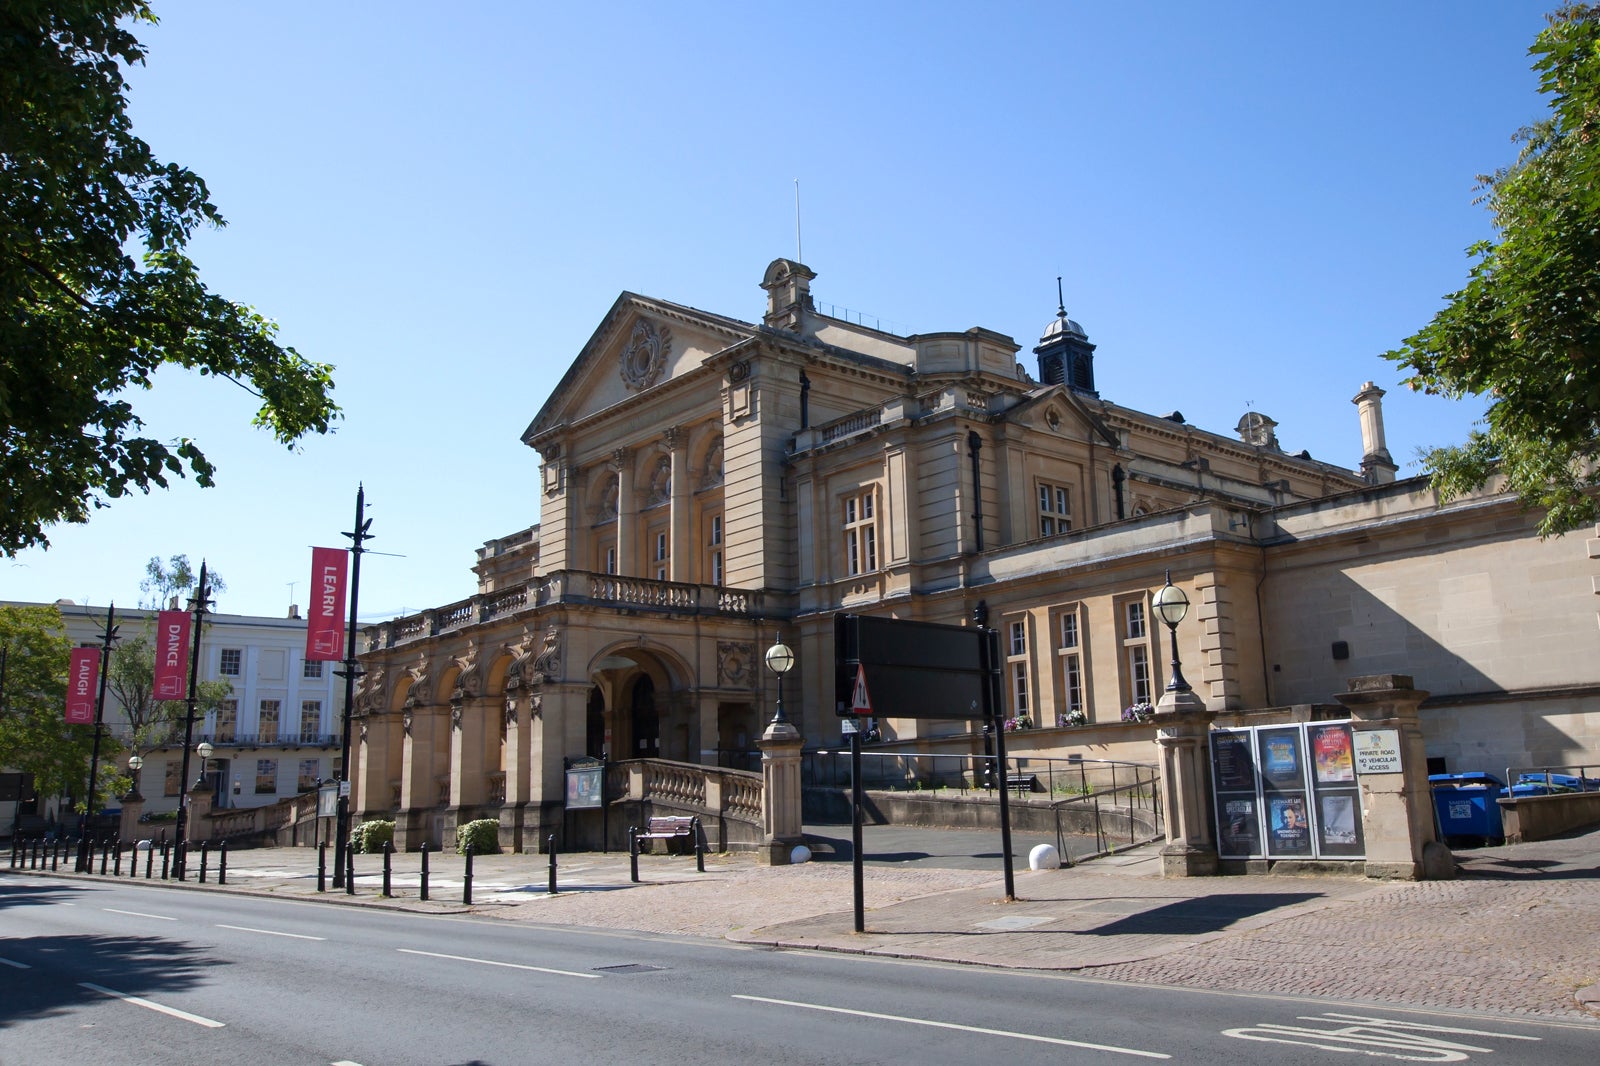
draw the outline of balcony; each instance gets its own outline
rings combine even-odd
[[[485,594],[366,628],[370,650],[395,647],[542,607],[560,605],[611,607],[619,610],[751,618],[766,618],[764,592],[690,583],[681,583],[572,570],[557,571],[516,587]]]

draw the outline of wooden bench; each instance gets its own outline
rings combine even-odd
[[[634,842],[646,840],[666,840],[670,849],[673,840],[688,840],[690,849],[698,843],[698,818],[691,816],[660,816],[649,818],[646,826],[643,830],[634,832]]]
[[[1006,789],[1016,789],[1020,796],[1024,792],[1033,792],[1038,790],[1037,774],[1020,772],[1008,774],[1006,778]]]

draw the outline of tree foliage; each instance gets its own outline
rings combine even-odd
[[[165,609],[174,596],[179,597],[182,608],[184,595],[197,586],[198,577],[185,554],[172,555],[165,563],[158,557],[150,557],[145,568],[145,576],[140,583],[141,597],[140,606],[147,609]],[[226,584],[218,573],[207,568],[207,597],[226,591]]]
[[[138,752],[169,743],[182,744],[182,724],[186,709],[186,701],[160,701],[154,695],[155,646],[153,630],[148,630],[117,645],[111,654],[108,678],[108,693],[120,707],[130,731],[128,746]],[[199,681],[196,686],[196,719],[217,708],[233,694],[230,681],[220,680]]]
[[[161,162],[133,132],[127,112],[125,70],[145,56],[129,25],[156,22],[146,0],[8,0],[0,6],[0,306],[0,472],[8,504],[0,512],[0,555],[48,543],[47,525],[87,521],[90,511],[135,489],[146,491],[192,473],[199,485],[213,485],[214,468],[191,438],[164,442],[145,437],[128,396],[152,388],[155,371],[166,364],[228,379],[262,400],[254,421],[290,448],[309,432],[326,433],[340,412],[331,399],[332,369],[275,343],[276,325],[250,308],[208,291],[184,248],[198,226],[224,224],[200,176],[176,164]]]
[[[87,779],[93,740],[93,727],[64,722],[70,645],[58,607],[51,606],[27,607],[0,607],[0,645],[6,652],[4,687],[0,694],[0,761],[6,769],[32,773],[38,795],[81,794]]]
[[[1486,416],[1464,445],[1430,449],[1422,457],[1445,498],[1479,489],[1497,475],[1530,507],[1544,509],[1539,532],[1556,535],[1597,521],[1594,490],[1600,485],[1600,236],[1600,5],[1573,4],[1556,11],[1530,50],[1551,114],[1515,135],[1520,148],[1514,163],[1478,180],[1498,237],[1472,245],[1469,280],[1427,326],[1386,356],[1410,370],[1410,387],[1453,398],[1487,396]]]

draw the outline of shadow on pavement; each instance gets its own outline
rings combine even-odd
[[[1241,920],[1324,897],[1322,893],[1302,892],[1298,893],[1224,894],[1173,902],[1123,917],[1104,925],[1082,930],[1088,935],[1113,936],[1160,934],[1165,935],[1193,935],[1219,931]]]
[[[28,969],[6,969],[0,979],[5,1009],[0,1010],[0,1029],[29,1020],[58,1015],[104,999],[104,994],[83,986],[83,982],[97,984],[125,995],[148,997],[188,989],[199,983],[204,967],[228,965],[196,949],[165,938],[78,935],[17,938],[4,941],[4,958]],[[102,1047],[101,1052],[112,1053],[112,1048]]]

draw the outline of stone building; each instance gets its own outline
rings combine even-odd
[[[774,702],[774,676],[762,667],[763,650],[780,637],[798,656],[784,693],[789,716],[810,745],[836,742],[832,618],[842,610],[963,624],[981,611],[1002,636],[1007,714],[1033,727],[1031,749],[1149,755],[1151,731],[1122,712],[1159,696],[1171,656],[1148,603],[1168,571],[1195,606],[1175,635],[1187,678],[1213,712],[1329,702],[1351,675],[1403,671],[1435,696],[1424,708],[1431,753],[1461,768],[1593,759],[1599,722],[1592,611],[1595,542],[1540,541],[1513,501],[1492,495],[1441,506],[1422,481],[1398,481],[1384,442],[1380,390],[1368,383],[1353,398],[1365,457],[1353,471],[1282,450],[1271,418],[1249,411],[1229,435],[1116,405],[1095,392],[1095,345],[1061,308],[1034,348],[1036,372],[1024,370],[1012,339],[984,329],[899,336],[816,312],[806,266],[780,258],[765,271],[766,311],[758,324],[623,292],[522,436],[538,454],[539,524],[485,543],[474,566],[479,590],[467,599],[367,629],[352,775],[356,818],[396,818],[398,842],[412,848],[473,817],[498,817],[504,845],[530,848],[562,824],[564,766],[582,755],[745,767]],[[885,709],[884,743],[905,746],[970,745],[976,721],[897,718]]]

